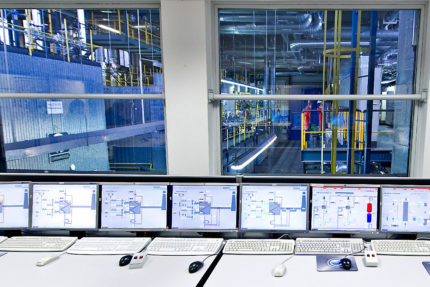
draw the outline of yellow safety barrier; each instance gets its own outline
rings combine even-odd
[[[124,165],[133,165],[144,166],[148,165],[150,170],[154,169],[153,168],[153,164],[151,163],[109,163],[112,169],[113,166],[118,165],[118,167],[113,167],[116,169],[139,169],[136,167],[128,167]]]

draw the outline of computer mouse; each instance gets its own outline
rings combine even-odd
[[[275,277],[283,277],[285,275],[286,271],[286,266],[284,264],[281,264],[277,265],[274,269],[273,267],[272,274]]]
[[[352,264],[351,260],[347,258],[344,258],[340,260],[341,264],[343,269],[347,270],[351,269],[352,265]]]
[[[123,267],[124,266],[128,265],[131,261],[132,259],[132,255],[126,255],[122,257],[121,258],[119,261],[119,266]]]
[[[204,265],[205,264],[201,261],[194,261],[196,262],[192,262],[189,266],[189,273],[194,273],[200,270]]]

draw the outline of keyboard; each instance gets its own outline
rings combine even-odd
[[[157,237],[150,244],[147,249],[148,254],[153,255],[212,255],[218,253],[222,246],[224,242],[222,238],[167,238]]]
[[[47,252],[64,251],[76,242],[77,237],[58,237],[36,236],[18,236],[9,238],[1,243],[0,244],[0,251],[14,251],[41,252],[45,251]]]
[[[137,253],[141,251],[148,245],[151,240],[150,238],[132,237],[85,237],[75,242],[77,243],[67,250],[67,253],[72,254],[102,255],[119,254],[132,254]]]
[[[371,242],[372,250],[378,254],[385,255],[416,255],[421,256],[430,255],[430,241],[424,240],[372,240]]]
[[[0,243],[7,239],[7,237],[1,236],[0,237]]]
[[[233,239],[227,241],[223,251],[224,254],[281,254],[292,254],[294,251],[294,240],[288,239]]]
[[[329,254],[337,254],[346,255],[354,253],[363,254],[364,248],[364,241],[360,238],[297,238],[295,248],[295,254],[300,255],[306,255]]]

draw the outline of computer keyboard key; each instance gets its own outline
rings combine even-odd
[[[37,236],[18,236],[9,238],[1,243],[0,244],[0,251],[20,251],[33,252],[44,251],[49,252],[60,251],[64,251],[76,242],[77,237],[59,237]]]
[[[371,242],[372,250],[376,252],[377,254],[382,255],[399,255],[426,256],[430,255],[430,241],[426,240],[390,240],[372,240]]]
[[[150,244],[147,249],[148,254],[153,255],[210,255],[218,253],[221,248],[224,241],[222,238],[168,238],[156,237]]]
[[[343,255],[352,254],[360,255],[363,254],[364,248],[364,241],[360,238],[296,238],[295,254],[300,255],[307,255],[330,254],[339,254]]]
[[[125,254],[132,254],[137,253],[143,250],[148,244],[151,240],[150,238],[138,237],[85,237],[76,242],[76,244],[66,252],[72,254],[85,254],[94,255]]]
[[[223,251],[224,254],[292,254],[294,250],[294,240],[286,239],[232,239],[227,241]]]

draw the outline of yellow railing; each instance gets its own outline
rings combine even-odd
[[[355,111],[355,131],[354,148],[360,150],[364,150],[365,130],[365,112]],[[301,150],[308,148],[308,141],[306,135],[311,134],[319,134],[322,141],[325,134],[330,134],[334,131],[330,130],[325,130],[325,127],[323,130],[311,131],[305,129],[305,113],[311,111],[303,111],[301,114]],[[343,111],[345,112],[338,112],[338,115],[343,117],[344,121],[343,121],[342,125],[337,124],[337,138],[339,138],[339,134],[345,142],[348,138],[349,130],[349,112]],[[373,131],[371,132],[377,134],[382,133],[394,133],[391,131]],[[312,111],[314,112],[321,113],[320,111]]]
[[[141,86],[140,75],[139,69],[137,72],[133,72],[133,66],[130,67],[130,72],[125,72],[121,74],[117,75],[109,75],[107,70],[104,71],[104,80],[105,86]],[[153,77],[153,73],[152,69],[147,69],[143,66],[144,68],[142,72],[142,86],[154,86]],[[162,73],[162,69],[158,67],[154,69],[154,73]]]
[[[238,137],[238,144],[254,135],[257,127],[266,123],[271,120],[271,112],[270,108],[260,109],[258,103],[255,108],[250,108],[243,112],[243,121],[235,123],[235,126],[228,128],[228,127],[223,129],[223,136],[225,133],[225,137],[222,141],[226,141],[226,149],[229,150],[229,140],[233,139],[233,146],[236,146],[236,137]],[[236,103],[235,110],[235,115],[239,115],[239,108]],[[223,113],[223,117],[225,118],[227,114]]]
[[[149,166],[149,169],[152,170],[153,168],[153,164],[151,163],[111,163],[109,164],[111,169],[129,169],[139,170],[139,167],[142,166]]]

